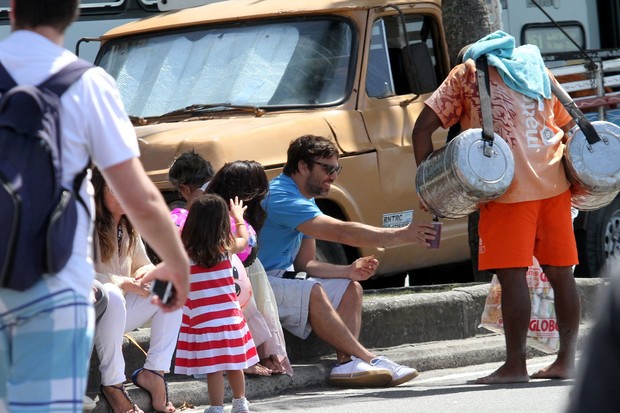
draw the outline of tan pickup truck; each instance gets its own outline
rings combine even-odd
[[[218,168],[226,162],[242,159],[259,160],[271,178],[281,171],[289,142],[303,133],[332,137],[339,147],[343,170],[328,196],[316,201],[325,214],[378,226],[399,226],[414,221],[430,221],[432,217],[419,209],[414,185],[415,167],[410,132],[425,100],[450,69],[442,25],[440,0],[395,0],[388,3],[376,0],[231,0],[162,14],[118,27],[105,34],[96,62],[116,78],[125,106],[135,125],[146,170],[171,204],[179,199],[166,178],[168,167],[177,155],[193,148]],[[318,245],[321,258],[335,262],[347,262],[361,255],[373,254],[381,259],[380,276],[401,274],[391,280],[402,280],[408,270],[468,261],[470,256],[466,219],[445,221],[439,251],[411,245],[383,249],[357,248],[323,242]],[[445,142],[445,130],[434,134],[436,148]]]

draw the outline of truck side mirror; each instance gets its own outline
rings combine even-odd
[[[402,51],[403,63],[408,82],[411,89],[411,92],[418,95],[434,91],[437,86],[435,71],[433,63],[427,45],[422,42],[406,45]]]

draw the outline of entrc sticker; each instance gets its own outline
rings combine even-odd
[[[403,227],[411,223],[413,219],[413,210],[403,211],[399,212],[383,214],[383,227],[388,228],[394,228]]]

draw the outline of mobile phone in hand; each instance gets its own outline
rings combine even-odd
[[[174,296],[175,292],[175,288],[171,282],[164,281],[156,279],[152,282],[150,290],[151,294],[157,295],[160,299],[163,304],[168,304]]]

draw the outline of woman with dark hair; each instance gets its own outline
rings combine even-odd
[[[92,180],[95,192],[96,215],[94,238],[96,279],[102,283],[108,297],[107,307],[95,330],[95,346],[100,362],[101,382],[101,393],[108,403],[113,412],[139,413],[143,412],[132,402],[122,384],[125,380],[125,363],[122,351],[123,335],[151,321],[151,332],[150,345],[144,367],[135,371],[132,377],[133,383],[149,392],[154,411],[172,413],[176,410],[168,398],[167,384],[164,378],[164,373],[169,371],[173,354],[175,349],[182,316],[182,309],[171,312],[165,312],[159,307],[151,303],[149,285],[141,285],[140,279],[155,268],[148,258],[140,235],[136,232],[116,198],[114,193],[98,170],[94,168]]]
[[[270,369],[275,373],[286,373],[292,376],[292,368],[287,356],[283,332],[280,322],[275,298],[264,269],[257,256],[259,246],[255,244],[245,256],[241,256],[253,289],[253,295],[257,308],[265,320],[272,336],[256,346],[261,364]],[[237,196],[247,207],[244,217],[258,235],[267,215],[260,203],[268,194],[268,180],[262,165],[255,161],[240,160],[230,163],[226,163],[213,177],[206,189],[206,193],[217,193],[225,199],[233,199]]]
[[[247,208],[244,216],[246,220],[253,228],[258,233],[262,227],[266,218],[266,213],[261,205],[261,201],[265,198],[268,192],[268,179],[261,164],[255,161],[236,161],[224,165],[212,179],[206,190],[207,193],[217,193],[225,199],[232,199],[236,196],[243,201]],[[246,267],[252,264],[256,258],[257,250],[256,246],[244,261]]]

